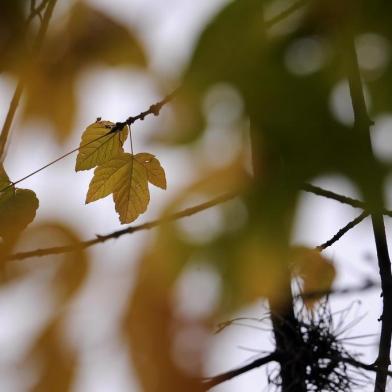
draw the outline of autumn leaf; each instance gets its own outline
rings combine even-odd
[[[146,60],[143,48],[136,36],[131,30],[131,24],[123,25],[106,13],[92,7],[85,2],[76,1],[64,15],[64,23],[54,23],[49,30],[45,38],[45,43],[40,54],[36,58],[32,58],[29,52],[25,56],[17,55],[23,59],[23,76],[26,93],[26,100],[23,117],[25,121],[36,118],[42,118],[49,121],[53,127],[49,127],[61,143],[69,136],[74,124],[74,120],[78,113],[77,97],[78,83],[80,77],[89,74],[89,70],[96,65],[111,67],[115,66],[138,67],[146,67]],[[4,19],[0,7],[0,22]],[[15,43],[16,35],[12,37],[11,44]],[[24,46],[30,47],[26,43],[24,38]],[[0,50],[1,46],[1,28],[0,33]],[[16,0],[8,0],[13,4]],[[27,41],[31,40],[29,35]]]
[[[12,184],[2,165],[0,165],[0,204],[4,202],[14,195],[15,189],[11,186]]]
[[[303,291],[305,295],[309,294],[310,298],[305,298],[305,303],[307,307],[311,308],[319,299],[323,297],[323,293],[327,293],[331,288],[336,275],[336,270],[332,262],[321,254],[318,250],[308,248],[301,246],[297,246],[292,249],[293,272],[303,280]]]
[[[167,186],[166,180],[165,173],[158,159],[154,155],[147,153],[140,153],[135,155],[135,159],[139,162],[146,168],[148,181],[152,184],[165,190]]]
[[[129,174],[130,157],[130,154],[122,153],[105,163],[97,167],[94,172],[94,176],[89,186],[89,189],[86,198],[86,204],[105,197],[114,192]]]
[[[25,228],[34,218],[39,205],[38,199],[33,191],[26,189],[16,189],[10,197],[5,200],[1,200],[0,207],[0,236],[4,237],[12,237]]]
[[[90,184],[86,199],[86,204],[105,197],[112,193],[115,206],[120,218],[121,223],[129,223],[133,221],[141,214],[146,211],[150,198],[148,186],[148,181],[157,186],[166,189],[166,180],[164,171],[159,162],[152,154],[146,153],[142,153],[135,155],[124,153],[120,153],[108,161],[97,167],[94,172],[94,176]]]
[[[126,125],[120,132],[110,133],[110,128],[115,125],[109,121],[97,121],[86,128],[82,136],[79,152],[76,161],[75,171],[78,171],[90,169],[107,161],[119,153],[123,152],[122,146],[128,135],[128,130]]]

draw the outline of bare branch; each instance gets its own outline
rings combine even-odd
[[[373,364],[366,364],[359,361],[353,358],[346,358],[345,357],[344,362],[354,367],[360,368],[368,371],[377,372],[378,370],[377,365]],[[388,376],[392,377],[392,371],[388,371],[386,372]]]
[[[151,115],[158,116],[163,106],[172,100],[178,92],[178,89],[167,95],[164,99],[150,106],[147,110],[142,112],[136,116],[131,116],[127,118],[124,122],[117,122],[113,128],[112,127],[111,133],[117,132],[127,125],[129,126],[139,120],[144,121],[145,117]]]
[[[213,387],[222,383],[245,373],[251,370],[262,366],[271,362],[280,360],[278,354],[275,352],[267,356],[262,358],[257,359],[254,361],[244,366],[224,373],[211,378],[207,379],[203,385],[206,391]]]
[[[379,287],[379,283],[371,280],[366,280],[363,284],[356,286],[327,290],[321,290],[309,292],[305,292],[295,296],[296,299],[300,298],[305,299],[316,299],[324,296],[337,295],[343,295],[355,293],[359,293],[361,292]]]
[[[344,204],[350,205],[355,208],[366,209],[366,205],[364,202],[345,196],[336,193],[313,185],[308,183],[306,183],[301,186],[301,188],[303,191],[334,200]]]
[[[332,245],[341,239],[346,233],[357,225],[365,219],[369,214],[366,210],[357,217],[342,228],[330,239],[322,244],[315,248],[321,251]]]
[[[367,163],[369,168],[367,172],[371,179],[371,184],[362,184],[366,200],[371,206],[372,213],[371,215],[381,281],[383,306],[381,321],[381,333],[378,352],[376,373],[375,392],[384,392],[386,389],[386,385],[388,370],[390,363],[390,355],[392,332],[392,278],[391,263],[388,248],[383,212],[378,210],[383,204],[382,189],[383,183],[383,179],[378,170],[378,166],[373,154],[370,137],[370,126],[372,122],[370,121],[365,101],[364,93],[355,45],[354,40],[354,34],[350,33],[347,37],[346,47],[347,57],[347,75],[349,83],[351,100],[354,113],[354,129],[357,131],[358,137],[365,149],[364,159],[367,159]]]
[[[168,223],[182,218],[191,216],[195,214],[225,202],[239,195],[235,193],[228,193],[208,201],[167,216],[160,219],[151,221],[143,224],[132,226],[104,235],[97,235],[97,238],[81,242],[75,245],[61,246],[22,252],[7,256],[4,260],[20,260],[35,257],[40,257],[50,255],[67,253],[73,251],[87,248],[99,243],[103,243],[111,239],[115,239],[127,234],[131,234],[137,232],[154,228],[166,223]]]

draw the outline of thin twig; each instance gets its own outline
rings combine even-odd
[[[206,380],[203,384],[204,390],[208,390],[213,387],[222,383],[245,373],[251,370],[262,366],[274,361],[279,361],[279,355],[275,352],[263,358],[259,358],[248,364],[244,366],[224,373],[210,378]]]
[[[366,210],[371,213],[369,206],[365,202],[336,193],[313,185],[308,183],[305,183],[301,185],[300,189],[306,192],[314,194],[323,197],[337,201],[343,204],[349,205],[355,208],[360,208]],[[387,216],[392,217],[392,211],[386,209],[382,209],[381,212],[382,214]]]
[[[5,151],[10,131],[20,100],[24,87],[24,82],[23,78],[18,82],[5,119],[0,136],[0,162],[3,162],[5,157]],[[41,26],[36,39],[34,43],[32,53],[32,57],[36,56],[40,50],[42,46],[44,38],[48,28],[50,19],[51,17],[57,0],[49,0],[47,4]]]
[[[148,110],[144,111],[137,115],[129,118],[126,122],[122,123],[118,122],[105,134],[98,137],[85,144],[79,146],[48,163],[43,166],[12,183],[4,188],[0,189],[0,193],[8,189],[40,172],[56,163],[83,148],[111,134],[115,135],[114,134],[119,131],[122,130],[125,125],[130,125],[138,120],[143,120],[147,115],[152,114],[158,115],[162,107],[171,100],[174,96],[176,92],[173,92],[160,101],[155,104],[151,105]],[[130,124],[127,123],[129,119],[133,120],[129,120]]]
[[[7,186],[0,190],[0,194],[1,193],[8,189],[29,178],[54,164],[68,156],[85,147],[107,136],[112,132],[110,130],[109,132],[94,139],[89,142],[82,145],[66,153],[52,161],[43,166],[36,170],[21,178],[16,181],[12,182]],[[108,140],[104,142],[106,143],[113,138],[108,138]],[[113,137],[115,136],[113,133]]]
[[[176,213],[165,216],[161,219],[154,220],[143,224],[132,226],[104,235],[99,235],[94,239],[81,242],[72,245],[52,247],[43,249],[39,249],[31,251],[22,252],[11,255],[5,257],[5,260],[20,260],[35,257],[40,257],[50,255],[61,254],[87,248],[99,243],[103,243],[111,239],[116,239],[124,235],[154,228],[163,224],[178,220],[182,218],[191,216],[195,214],[230,200],[239,195],[235,193],[228,193],[211,200],[183,210]]]
[[[304,183],[301,187],[301,190],[320,196],[334,200],[344,204],[350,205],[355,208],[366,209],[366,205],[364,202],[345,196],[336,193],[313,185],[308,183]]]
[[[315,248],[321,251],[331,246],[338,241],[350,230],[353,228],[365,219],[370,214],[366,211],[364,211],[357,217],[342,228],[330,239],[322,244]]]
[[[378,369],[377,365],[373,364],[366,364],[359,361],[353,358],[344,358],[344,362],[354,367],[360,368],[369,371],[376,372],[379,370]],[[392,371],[386,371],[387,375],[391,377],[392,375]]]
[[[143,121],[147,116],[151,115],[158,116],[163,106],[172,100],[180,89],[176,89],[165,97],[163,100],[152,105],[146,110],[142,112],[136,116],[132,116],[128,117],[125,121],[121,122],[117,122],[113,128],[112,128],[111,132],[115,132],[122,129],[126,125],[130,126],[138,120]]]
[[[302,293],[295,296],[295,299],[315,299],[326,296],[335,295],[345,295],[349,294],[358,293],[372,289],[379,288],[379,283],[371,280],[366,280],[363,284],[356,286],[327,290],[320,290]]]

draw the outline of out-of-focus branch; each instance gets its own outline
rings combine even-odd
[[[270,28],[288,17],[305,6],[309,1],[310,0],[299,0],[282,12],[274,17],[270,19],[265,22],[265,26],[266,28]]]
[[[106,235],[97,235],[97,238],[86,241],[84,241],[74,245],[53,247],[42,249],[37,249],[32,251],[22,252],[7,256],[5,260],[20,260],[35,257],[40,257],[50,255],[61,254],[87,248],[100,243],[103,243],[111,239],[116,239],[124,235],[154,228],[166,223],[172,222],[182,218],[188,217],[227,201],[237,196],[237,193],[228,193],[208,201],[167,216],[161,219],[155,220],[142,224],[128,227],[124,229],[116,231]]]
[[[366,280],[363,284],[356,286],[326,290],[321,290],[301,293],[294,297],[296,298],[309,299],[316,299],[324,296],[337,295],[344,295],[362,292],[380,287],[379,283],[375,281],[370,280]]]
[[[0,162],[3,162],[5,157],[5,151],[10,131],[21,96],[23,92],[24,86],[23,76],[17,85],[6,116],[2,129],[0,136]],[[48,0],[46,6],[40,29],[39,30],[35,41],[33,47],[31,57],[35,57],[40,50],[42,46],[43,41],[48,28],[50,19],[52,15],[57,0]]]

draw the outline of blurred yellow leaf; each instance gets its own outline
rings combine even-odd
[[[26,35],[25,18],[25,0],[2,0],[0,3],[0,56],[1,60],[0,65],[0,72],[7,71],[15,67],[19,67],[25,54],[26,45],[25,44]]]
[[[39,202],[34,192],[27,189],[15,189],[13,195],[0,202],[0,236],[4,238],[13,237],[27,226],[34,218],[39,205]]]
[[[154,155],[147,153],[140,153],[135,155],[135,159],[139,162],[146,168],[148,181],[152,184],[165,190],[167,186],[165,173],[158,159]]]
[[[48,32],[40,56],[32,61],[25,61],[24,77],[26,89],[26,102],[24,110],[24,118],[39,117],[49,120],[54,127],[59,140],[63,141],[69,134],[72,127],[77,108],[75,92],[79,76],[88,68],[96,64],[104,64],[109,66],[128,65],[145,67],[146,61],[143,50],[137,39],[130,30],[104,13],[94,9],[84,2],[76,2],[63,22],[54,24]]]
[[[321,254],[320,251],[301,246],[297,246],[292,249],[293,272],[303,280],[303,291],[305,295],[305,304],[310,308],[321,298],[328,293],[331,288],[336,275],[336,270],[332,262]],[[306,295],[310,295],[307,299]]]
[[[90,169],[109,160],[123,151],[122,146],[128,135],[128,130],[126,125],[120,132],[110,133],[110,128],[115,125],[109,121],[97,121],[86,128],[82,136],[79,152],[76,161],[75,171],[78,171]]]
[[[77,369],[77,358],[74,351],[65,345],[64,338],[61,334],[62,330],[62,318],[54,320],[43,332],[36,341],[30,353],[30,359],[37,360],[39,357],[40,373],[35,385],[30,390],[33,392],[44,392],[49,391],[66,392],[71,391]]]
[[[12,184],[2,165],[0,165],[0,205],[3,201],[4,202],[14,195],[14,188],[10,185]]]

